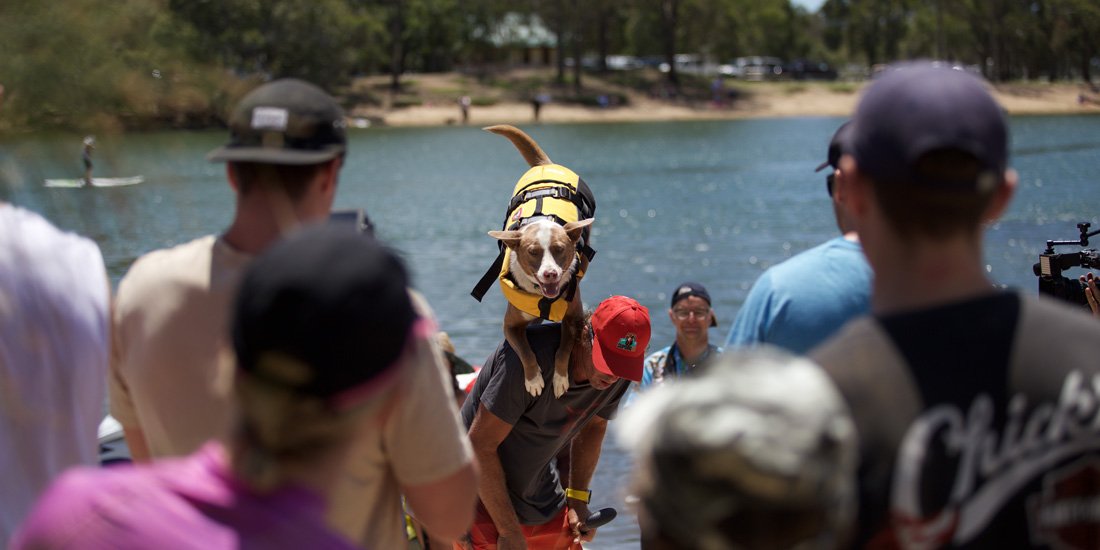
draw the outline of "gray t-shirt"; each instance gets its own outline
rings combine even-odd
[[[564,507],[565,495],[554,464],[556,456],[594,415],[607,419],[613,418],[620,400],[629,386],[629,381],[621,380],[604,391],[595,390],[588,382],[572,382],[567,392],[559,398],[555,398],[552,389],[553,360],[560,340],[560,324],[550,323],[527,328],[527,338],[535,354],[546,384],[543,392],[535,398],[525,390],[523,369],[518,356],[505,340],[485,362],[472,390],[462,408],[462,418],[468,430],[480,405],[513,427],[498,449],[510,498],[520,523],[527,525],[540,525],[554,517]]]

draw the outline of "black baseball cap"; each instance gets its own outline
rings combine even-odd
[[[917,184],[941,189],[989,191],[1003,180],[1008,154],[1008,131],[1004,113],[979,78],[963,71],[930,63],[913,63],[898,66],[889,70],[871,84],[858,104],[844,151],[854,156],[860,171],[881,183]],[[946,181],[925,176],[917,170],[917,163],[924,155],[938,151],[958,151],[972,156],[980,166],[979,177],[960,181]]]
[[[230,142],[210,152],[207,156],[208,161],[254,162],[270,164],[303,165],[321,163],[346,152],[346,122],[343,109],[329,94],[313,84],[297,79],[288,79],[274,81],[260,86],[249,93],[238,103],[229,120]]]
[[[827,167],[832,167],[834,170],[838,168],[839,159],[844,154],[844,142],[848,139],[850,125],[850,121],[846,121],[835,132],[829,143],[826,161],[819,165],[814,172],[819,172]]]
[[[703,285],[695,282],[682,282],[672,294],[670,308],[674,307],[679,301],[691,296],[696,296],[701,298],[707,302],[708,306],[712,306],[711,299],[709,293]],[[717,326],[716,316],[712,310],[711,319],[711,327]]]
[[[350,407],[373,395],[378,383],[395,373],[418,319],[407,291],[408,279],[402,260],[372,237],[349,232],[344,228],[322,225],[303,229],[276,243],[253,261],[243,278],[235,304],[232,334],[239,369],[264,381],[302,395],[322,398],[337,409]]]

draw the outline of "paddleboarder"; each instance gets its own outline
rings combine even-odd
[[[93,135],[84,136],[83,143],[83,149],[82,158],[84,169],[83,181],[84,185],[89,186],[92,184],[92,170],[93,166],[92,159],[92,152],[95,147],[95,139]]]

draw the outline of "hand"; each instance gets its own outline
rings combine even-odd
[[[1097,287],[1097,278],[1090,272],[1085,275],[1080,276],[1081,283],[1086,285],[1085,292],[1088,304],[1092,312],[1094,317],[1100,317],[1100,291]]]
[[[587,504],[583,502],[570,499],[567,514],[567,521],[575,537],[573,541],[575,545],[584,542],[588,542],[594,539],[596,533],[596,529],[588,529],[583,522],[590,515]]]
[[[515,532],[517,533],[503,534],[499,534],[497,541],[497,550],[527,550],[526,540],[522,532]]]

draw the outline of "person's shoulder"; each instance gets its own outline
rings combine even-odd
[[[154,250],[143,255],[136,260],[119,283],[119,296],[131,293],[177,284],[184,284],[208,279],[211,260],[215,248],[216,236],[208,235],[172,247]]]
[[[533,325],[529,325],[526,330],[526,334],[529,345],[533,351],[557,350],[561,340],[561,324],[554,322]]]
[[[60,229],[44,217],[34,212],[12,205],[0,206],[0,216],[4,228],[0,240],[12,240],[13,244],[34,245],[30,248],[23,246],[28,250],[42,251],[41,259],[56,262],[79,260],[93,260],[102,265],[102,257],[98,246],[93,240],[75,233]]]
[[[873,359],[876,350],[888,341],[885,333],[876,320],[870,315],[863,315],[855,318],[847,323],[833,335],[810,350],[807,356],[828,370],[848,368],[854,364],[854,359]]]
[[[125,485],[136,465],[118,465],[108,468],[101,468],[82,466],[71,468],[65,471],[54,480],[40,498],[35,509],[35,514],[46,520],[52,517],[64,517],[90,506],[103,496],[115,494],[118,486]]]
[[[1074,307],[1067,303],[1052,298],[1019,294],[1021,308],[1021,323],[1018,332],[1023,344],[1049,347],[1053,353],[1059,348],[1068,348],[1100,353],[1100,320],[1092,316],[1081,307]]]
[[[859,254],[861,250],[859,243],[849,241],[841,237],[836,237],[801,252],[793,256],[787,260],[775,266],[777,272],[784,272],[797,270],[797,274],[804,275],[801,270],[814,265],[826,258],[834,255],[838,252],[854,252]]]
[[[645,362],[647,365],[659,362],[665,358],[668,354],[671,346],[667,346],[652,353],[646,357]]]

